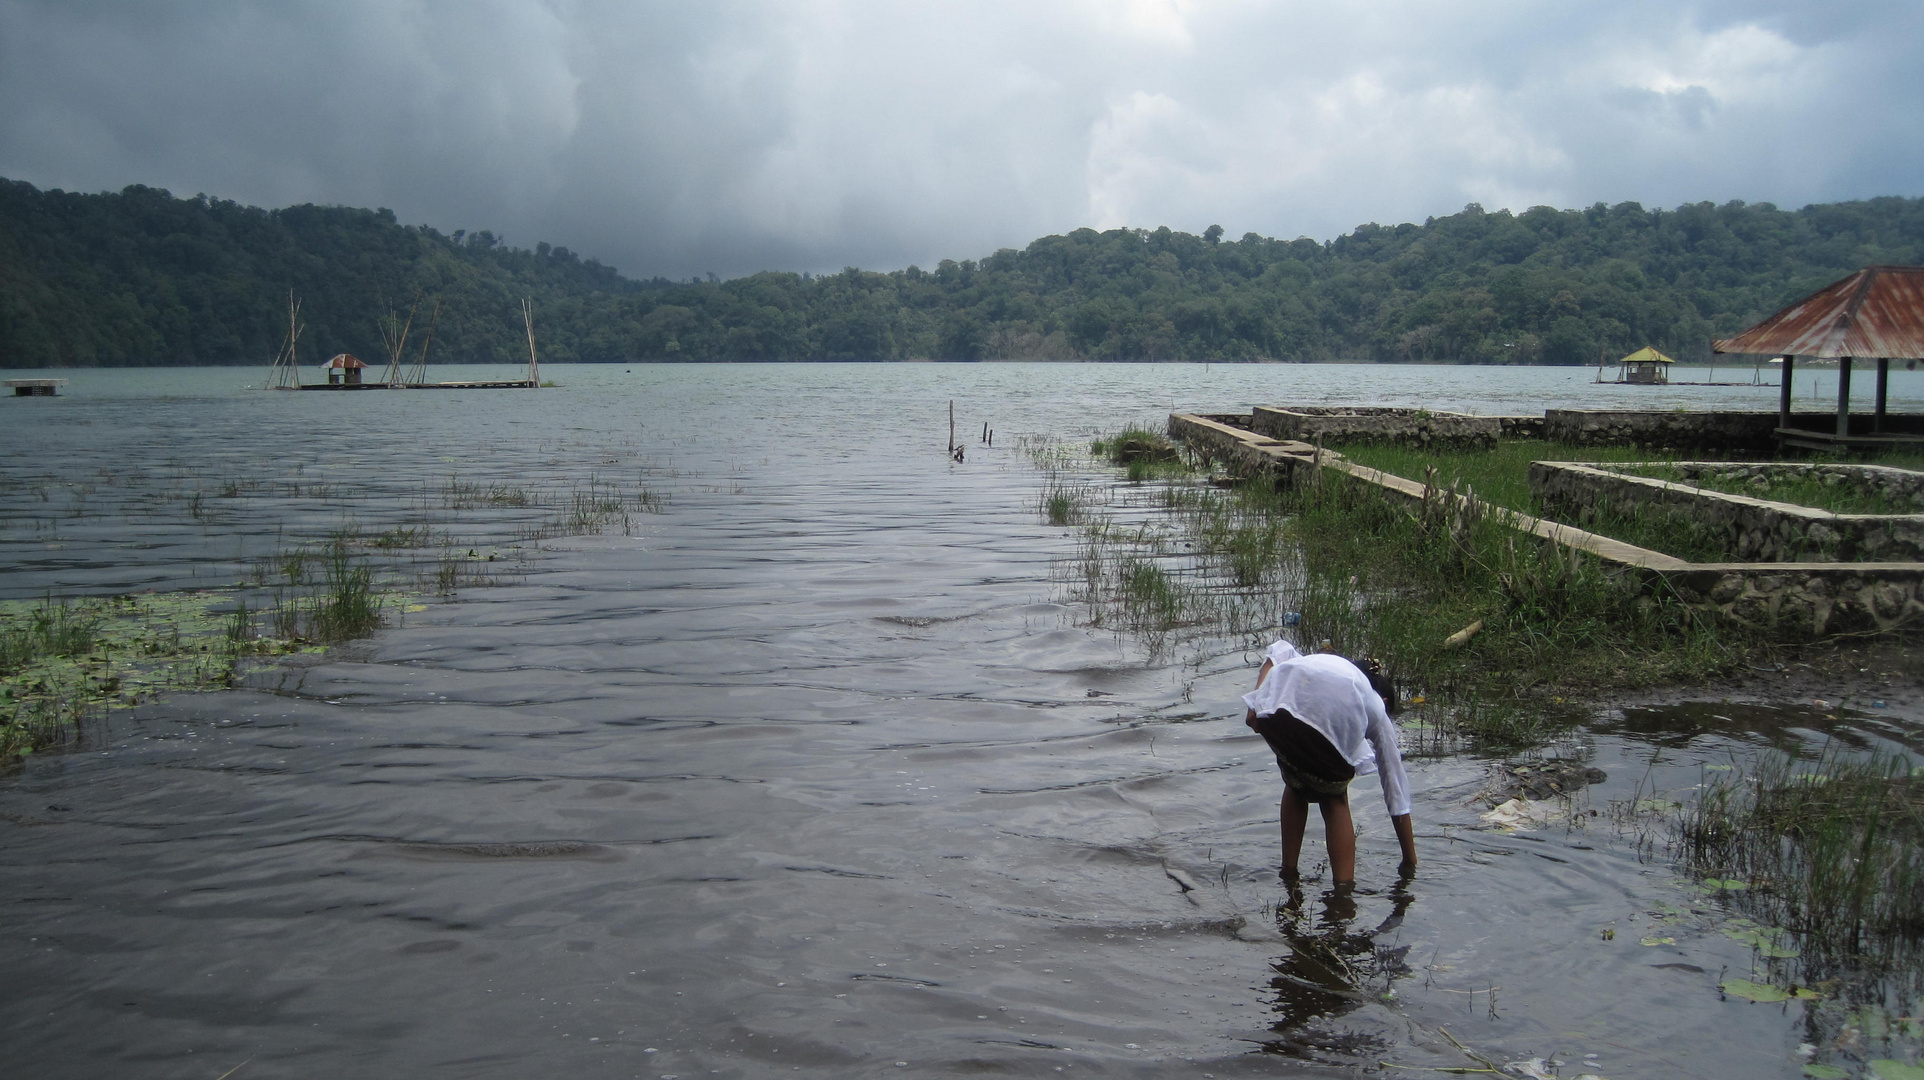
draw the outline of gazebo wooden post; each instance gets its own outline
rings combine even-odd
[[[1852,368],[1852,358],[1848,356],[1839,357],[1837,424],[1837,434],[1839,438],[1849,438],[1849,425],[1848,421],[1850,385]]]
[[[1887,385],[1889,370],[1889,359],[1881,356],[1877,361],[1877,374],[1873,428],[1874,433],[1883,433],[1887,402]]]
[[[1779,428],[1789,428],[1791,423],[1792,379],[1794,364],[1794,356],[1787,354],[1782,357],[1783,363],[1781,373],[1779,403]]]

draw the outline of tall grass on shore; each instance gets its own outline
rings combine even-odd
[[[1749,643],[1725,628],[1712,628],[1676,596],[1646,590],[1639,578],[1585,554],[1520,533],[1481,503],[1453,497],[1484,494],[1463,480],[1446,481],[1434,467],[1413,470],[1430,492],[1418,505],[1389,501],[1377,489],[1331,470],[1287,489],[1261,477],[1222,487],[1170,466],[1153,498],[1161,511],[1125,526],[1106,518],[1086,524],[1075,564],[1073,597],[1087,606],[1092,624],[1143,633],[1153,649],[1181,640],[1236,636],[1254,644],[1284,625],[1302,646],[1379,658],[1430,728],[1489,743],[1527,743],[1571,718],[1559,695],[1604,686],[1623,688],[1716,674],[1739,663]],[[1644,527],[1687,538],[1685,523],[1644,521]],[[1509,463],[1517,477],[1534,450]]]
[[[1350,589],[1307,589],[1301,611],[1304,637],[1331,640],[1340,651],[1377,655],[1405,681],[1449,694],[1475,687],[1510,695],[1565,687],[1646,685],[1681,676],[1702,677],[1736,663],[1739,643],[1709,625],[1673,595],[1646,592],[1638,579],[1589,555],[1523,534],[1489,514],[1455,500],[1430,477],[1429,496],[1415,509],[1393,504],[1372,487],[1326,473],[1279,496],[1310,580],[1346,582]],[[1480,631],[1457,647],[1446,644],[1454,633],[1481,622]]]

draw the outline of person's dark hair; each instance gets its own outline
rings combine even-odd
[[[1343,659],[1347,660],[1364,674],[1373,690],[1384,700],[1386,711],[1393,716],[1400,712],[1400,702],[1394,683],[1386,673],[1381,662],[1377,659],[1371,657],[1355,658],[1344,656]]]

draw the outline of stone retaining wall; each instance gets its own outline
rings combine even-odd
[[[1625,516],[1646,507],[1662,507],[1685,513],[1694,521],[1728,533],[1730,556],[1748,562],[1839,562],[1924,560],[1924,515],[1843,515],[1813,508],[1712,491],[1687,484],[1650,479],[1590,465],[1562,462],[1533,462],[1528,469],[1531,492],[1550,513],[1581,524],[1590,524],[1601,510]]]
[[[1815,638],[1843,634],[1875,633],[1924,623],[1924,564],[1908,563],[1821,564],[1693,564],[1685,569],[1655,575],[1688,604],[1746,627]]]
[[[1388,442],[1437,447],[1491,449],[1502,432],[1501,418],[1446,412],[1395,408],[1302,406],[1288,408],[1256,407],[1248,424],[1256,432],[1273,438],[1325,444]]]
[[[1778,414],[1774,411],[1623,411],[1549,410],[1545,413],[1542,438],[1582,446],[1632,446],[1646,449],[1685,452],[1711,451],[1754,455],[1775,453]],[[1791,426],[1821,432],[1836,431],[1835,412],[1793,412]],[[1887,414],[1884,427],[1890,432],[1915,432],[1924,429],[1924,417],[1908,414]],[[1854,434],[1869,434],[1874,418],[1866,413],[1851,416],[1851,429]]]

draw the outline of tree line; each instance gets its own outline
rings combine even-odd
[[[0,367],[267,364],[285,336],[288,292],[303,299],[302,356],[314,361],[341,351],[382,362],[381,320],[423,298],[441,303],[433,356],[446,362],[513,363],[525,358],[518,301],[533,297],[543,359],[557,362],[1043,359],[1070,361],[1325,361],[1591,364],[1649,343],[1683,361],[1707,357],[1710,338],[1729,335],[1801,295],[1868,264],[1924,262],[1924,199],[1890,197],[1789,209],[1737,201],[1648,210],[1635,203],[1491,213],[1474,204],[1451,216],[1392,226],[1368,224],[1328,242],[1152,229],[1077,230],[973,259],[883,273],[850,268],[836,274],[765,272],[730,280],[636,280],[562,247],[513,248],[492,234],[401,225],[390,210],[303,205],[271,210],[135,185],[116,193],[78,194],[0,179]]]

